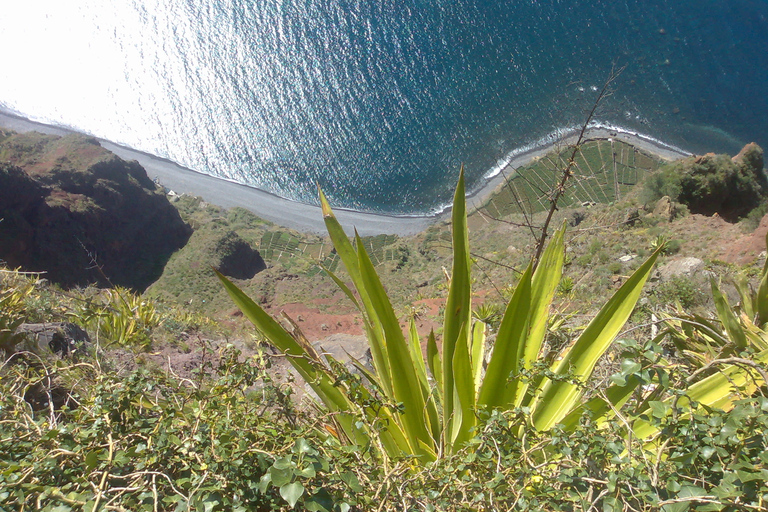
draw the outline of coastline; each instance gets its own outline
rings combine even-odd
[[[224,208],[243,207],[259,217],[284,227],[307,233],[326,235],[325,227],[320,207],[289,200],[256,188],[204,174],[182,166],[172,161],[114,143],[97,137],[102,146],[125,160],[136,160],[144,167],[150,178],[157,178],[161,185],[179,194],[188,194],[202,197],[206,201]],[[361,237],[381,234],[412,235],[423,231],[433,224],[449,217],[451,211],[449,206],[438,214],[420,217],[377,214],[334,208],[334,212],[344,229],[351,235],[356,228]],[[579,134],[572,132],[514,155],[492,176],[486,178],[485,183],[467,195],[467,206],[470,211],[480,206],[516,169],[545,154],[556,147],[570,144],[576,141]],[[605,126],[596,126],[588,129],[585,138],[592,139],[616,138],[663,159],[672,160],[690,155],[679,149],[668,146],[649,137]],[[25,118],[0,108],[0,127],[19,132],[35,131],[56,135],[79,133],[75,130],[37,122]]]

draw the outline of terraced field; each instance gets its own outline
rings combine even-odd
[[[621,199],[622,195],[651,172],[657,169],[660,163],[657,159],[624,142],[609,140],[593,140],[585,143],[575,157],[574,174],[560,203],[561,207],[613,202]],[[551,198],[572,153],[572,149],[567,147],[557,152],[552,152],[517,170],[504,187],[481,208],[490,217],[500,218],[515,213],[535,213],[549,208]]]
[[[286,261],[297,256],[307,257],[319,262],[324,266],[332,271],[337,270],[339,259],[332,245],[324,242],[314,243],[308,243],[285,231],[269,231],[262,235],[259,246],[259,252],[267,261],[274,262]],[[380,235],[364,238],[363,243],[374,265],[378,265],[388,261],[394,260],[400,257],[399,251],[396,243],[399,238],[395,235]],[[313,275],[321,270],[318,265],[308,272]]]

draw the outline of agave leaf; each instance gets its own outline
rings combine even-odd
[[[474,387],[475,400],[478,395],[482,381],[483,371],[483,360],[485,352],[486,332],[487,327],[485,323],[481,321],[476,321],[473,326],[471,358]]]
[[[595,365],[625,324],[633,310],[648,277],[659,254],[658,248],[645,263],[643,263],[603,307],[560,361],[556,362],[552,370],[555,374],[563,376],[570,375],[584,383],[593,370]],[[554,380],[544,378],[531,403],[533,425],[540,430],[547,430],[560,421],[573,409],[581,393],[581,384],[576,384],[569,380]]]
[[[718,316],[726,331],[729,337],[738,348],[747,348],[747,341],[745,333],[739,322],[739,321],[729,304],[726,298],[713,278],[710,281],[713,296]]]
[[[409,322],[409,350],[411,359],[415,366],[417,375],[423,389],[428,389],[429,388],[424,359],[414,317],[412,315]]]
[[[561,279],[565,257],[564,235],[566,226],[565,221],[560,229],[556,231],[541,257],[531,280],[531,299],[529,311],[529,331],[522,350],[523,367],[527,369],[531,368],[534,361],[539,358],[541,350],[548,328],[550,317],[551,304]],[[541,381],[542,376],[535,376],[530,380],[521,380],[516,384],[517,388],[512,405],[516,407],[521,405],[529,388],[538,386]]]
[[[436,400],[429,384],[424,360],[414,318],[412,316],[410,320],[409,336],[410,340],[409,347],[412,361],[414,362],[417,376],[418,376],[425,405],[425,412],[434,447],[438,446],[441,435],[441,429],[439,415]]]
[[[446,301],[443,335],[442,375],[443,379],[443,421],[445,425],[449,424],[454,416],[455,403],[454,376],[453,366],[455,349],[461,335],[462,326],[469,325],[471,321],[470,259],[465,198],[464,171],[462,167],[454,198],[452,214],[453,246],[453,262],[449,293]]]
[[[743,319],[745,327],[745,333],[750,344],[756,349],[760,351],[768,349],[768,332],[758,327],[753,323],[747,319]]]
[[[530,330],[524,351],[525,366],[530,369],[530,364],[537,359],[547,330],[550,308],[554,296],[561,279],[565,256],[564,244],[565,222],[562,227],[556,231],[543,254],[532,278],[531,293]]]
[[[370,423],[378,420],[387,426],[386,430],[378,428],[374,437],[380,442],[385,454],[391,458],[399,457],[412,454],[411,446],[403,430],[403,426],[398,415],[389,408],[385,407],[364,407],[359,407]],[[381,389],[377,376],[358,360],[348,354],[351,364],[372,384],[374,389]],[[359,403],[375,403],[376,399],[366,387],[362,386],[355,391],[359,394]],[[325,355],[327,359],[338,365],[342,364],[329,355]]]
[[[371,298],[365,288],[359,265],[358,253],[352,245],[335,216],[323,192],[319,190],[320,200],[327,231],[340,258],[344,264],[360,296],[363,306],[361,311],[367,320],[367,330],[369,345],[371,350],[374,367],[380,379],[384,391],[390,398],[393,394],[392,376],[382,325],[372,304]],[[333,279],[338,283],[339,279]]]
[[[350,300],[361,313],[365,314],[365,312],[352,291],[350,289],[337,275],[328,268],[321,264],[320,266],[331,278],[334,282]]]
[[[604,396],[597,396],[575,408],[563,418],[560,422],[564,430],[568,431],[573,430],[577,426],[582,415],[588,412],[593,421],[599,426],[615,415],[615,411],[620,410],[626,402],[630,399],[637,388],[642,382],[638,377],[631,375],[626,380],[624,385],[613,385],[606,389]]]
[[[434,448],[429,452],[423,452],[418,441],[428,444],[432,442],[432,436],[429,430],[425,406],[425,399],[421,391],[421,383],[417,371],[417,363],[411,359],[411,353],[386,292],[364,247],[359,235],[355,235],[358,249],[358,262],[361,278],[361,285],[357,290],[364,289],[369,297],[372,312],[380,321],[384,334],[384,343],[388,357],[388,368],[392,376],[398,376],[392,380],[393,394],[391,398],[404,405],[403,418],[404,429],[415,452],[434,458]]]
[[[748,396],[755,392],[758,387],[765,384],[760,373],[751,368],[738,365],[726,365],[717,372],[689,386],[685,395],[680,396],[676,405],[681,408],[687,407],[694,403],[698,404],[697,408],[706,407],[724,410],[728,410],[733,407],[733,402],[743,396]],[[639,417],[632,425],[632,432],[639,439],[648,440],[658,433],[658,427]],[[764,364],[768,363],[768,350],[759,353],[754,356],[755,361]],[[676,397],[670,397],[663,402],[672,406]],[[650,415],[650,411],[646,410],[644,415]],[[680,416],[683,418],[688,417],[687,413]]]
[[[427,362],[430,370],[435,380],[437,389],[441,394],[443,389],[442,366],[441,357],[437,347],[434,331],[431,329],[427,342]]]
[[[530,264],[523,274],[506,308],[480,390],[478,404],[483,406],[496,407],[513,404],[518,401],[521,380],[519,376],[521,365],[525,352],[525,344],[529,326],[531,294],[531,280],[532,268]]]
[[[370,439],[367,433],[355,425],[355,419],[353,415],[357,407],[334,384],[334,380],[330,377],[321,361],[314,360],[301,344],[296,340],[275,320],[223,275],[214,269],[229,295],[243,313],[265,337],[283,353],[286,354],[288,360],[312,388],[330,411],[339,413],[336,418],[349,438],[356,444],[366,444]]]
[[[750,319],[750,321],[754,321],[756,314],[755,305],[753,301],[753,294],[747,278],[743,273],[740,273],[731,279],[731,282],[739,295],[740,301],[740,305],[742,314],[746,314]]]
[[[454,451],[471,438],[471,429],[475,426],[477,418],[475,414],[475,396],[474,378],[469,345],[470,339],[467,332],[468,328],[466,324],[462,328],[455,347],[453,366],[453,375],[455,395],[455,413],[447,427],[450,437],[449,451]]]

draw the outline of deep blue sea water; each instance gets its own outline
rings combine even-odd
[[[337,206],[388,213],[424,214],[438,210],[449,201],[460,164],[465,163],[470,187],[477,186],[518,150],[546,140],[549,135],[580,124],[613,65],[626,66],[611,97],[598,110],[597,121],[647,135],[693,152],[718,151],[733,152],[753,140],[768,148],[768,0],[527,0],[500,2],[484,0],[114,0],[28,1],[2,7],[0,45],[4,49],[0,75],[0,106],[37,120],[68,126],[173,160],[199,171],[246,183],[294,200],[314,203],[318,181]]]

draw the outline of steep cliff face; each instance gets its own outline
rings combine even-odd
[[[768,195],[768,180],[765,175],[763,150],[756,143],[750,143],[744,147],[738,155],[732,158],[727,155],[708,154],[686,158],[666,165],[647,180],[646,187],[655,197],[668,196],[675,201],[686,205],[691,212],[710,216],[716,213],[724,219],[730,222],[738,221],[761,203]]]
[[[0,258],[10,266],[36,271],[46,271],[47,278],[66,287],[86,285],[92,283],[121,285],[142,291],[159,277],[170,255],[186,243],[192,233],[162,192],[158,191],[138,162],[126,162],[100,146],[95,139],[77,135],[58,137],[35,133],[21,134],[0,134]]]

